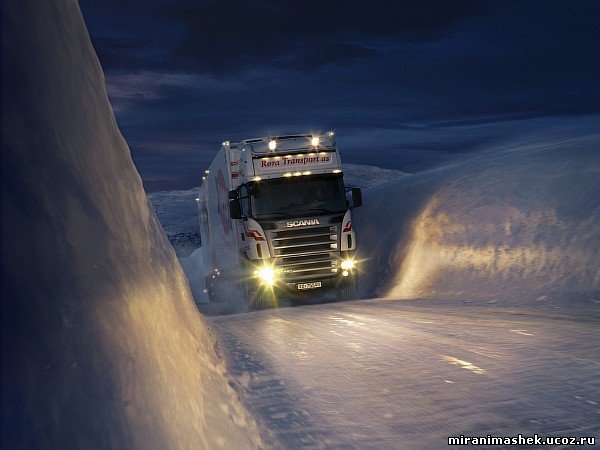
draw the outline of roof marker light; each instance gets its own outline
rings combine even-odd
[[[335,169],[334,168],[333,173],[340,173],[343,171],[340,169]]]
[[[226,140],[227,141],[223,141],[222,145],[224,146],[228,146],[230,145],[230,141]]]
[[[294,171],[293,176],[299,176],[303,174],[300,172],[295,172]]]
[[[263,179],[259,176],[257,176],[253,178],[253,181],[260,181]]]
[[[289,173],[285,173],[284,176],[285,177],[291,177],[292,175],[292,173],[288,172]]]
[[[333,137],[335,135],[334,131],[330,131],[327,133],[329,137]]]
[[[315,136],[311,138],[311,145],[316,147],[317,146],[319,145],[320,140],[318,136]]]
[[[311,173],[311,171],[307,171],[303,172],[303,175],[310,175]]]
[[[270,140],[272,141],[269,141],[268,146],[269,150],[273,151],[276,150],[277,144],[278,143],[274,140]]]

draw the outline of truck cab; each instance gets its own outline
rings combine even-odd
[[[219,224],[236,231],[229,239],[238,242],[232,247],[239,255],[239,272],[249,296],[257,303],[282,296],[301,296],[308,293],[335,290],[342,299],[353,296],[357,280],[356,239],[352,224],[351,209],[362,204],[361,190],[353,188],[349,200],[344,184],[339,153],[332,132],[322,135],[297,135],[249,139],[236,144],[225,142],[222,148],[227,163],[230,189],[227,194],[227,209],[229,224]],[[216,176],[215,185],[227,181],[221,179],[222,169]],[[212,273],[208,280],[208,287],[219,277]],[[224,209],[223,199],[216,198]]]

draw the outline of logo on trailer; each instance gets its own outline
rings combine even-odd
[[[321,223],[316,219],[311,219],[307,220],[300,220],[291,222],[287,222],[286,227],[290,228],[292,227],[296,227],[312,225],[318,225]]]
[[[215,180],[216,184],[217,195],[218,203],[218,210],[220,215],[221,221],[225,234],[228,234],[230,230],[229,211],[228,212],[229,204],[228,189],[226,185],[224,177],[220,168]]]

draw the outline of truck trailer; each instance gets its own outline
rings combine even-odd
[[[246,304],[253,308],[264,307],[283,298],[295,298],[334,290],[340,299],[349,299],[354,296],[357,280],[356,238],[350,211],[362,204],[361,190],[353,187],[348,194],[344,184],[340,156],[332,131],[324,134],[312,134],[277,136],[244,140],[236,144],[225,141],[204,176],[198,199],[204,265],[207,272],[206,287],[210,301],[223,301]]]

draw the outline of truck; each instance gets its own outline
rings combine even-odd
[[[352,209],[362,205],[362,194],[359,188],[345,189],[340,156],[333,132],[264,137],[233,143],[225,141],[204,175],[198,198],[203,259],[206,275],[206,288],[210,301],[240,302],[252,308],[262,308],[276,303],[283,298],[300,298],[334,291],[340,299],[351,299],[355,294],[358,277],[357,241],[352,221]]]

